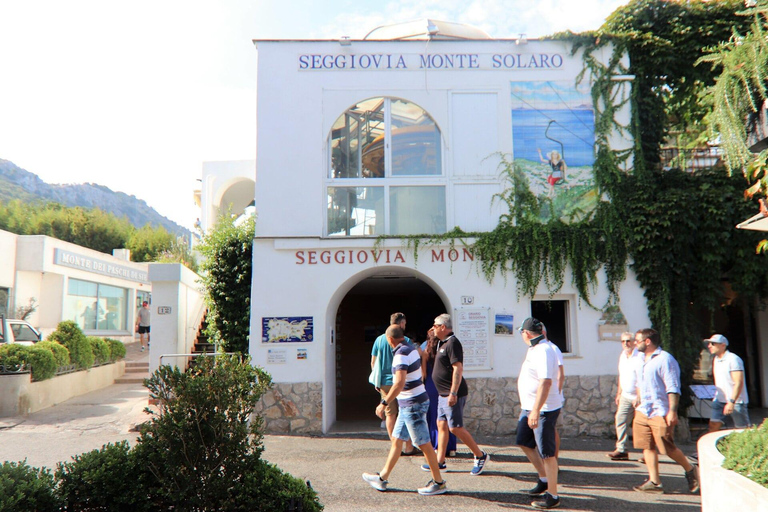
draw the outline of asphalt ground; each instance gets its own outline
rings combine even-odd
[[[296,477],[309,481],[328,511],[353,511],[430,510],[455,511],[529,510],[532,499],[522,491],[535,485],[536,477],[530,464],[511,438],[477,439],[491,457],[482,476],[471,476],[469,472],[473,464],[472,454],[461,444],[456,457],[447,459],[448,466],[444,473],[449,493],[437,496],[421,496],[416,493],[417,488],[426,484],[431,476],[419,468],[425,461],[421,456],[401,457],[391,476],[387,492],[378,492],[361,479],[362,472],[379,472],[390,446],[383,433],[326,435],[325,436],[265,436],[263,457]],[[136,442],[135,426],[146,420],[147,391],[141,384],[116,384],[25,417],[0,418],[0,461],[26,461],[32,466],[54,468],[58,462],[70,461],[75,455],[123,440]],[[682,469],[665,456],[661,456],[661,477],[666,493],[662,495],[648,495],[633,491],[632,486],[642,483],[647,477],[645,466],[636,461],[640,453],[634,452],[629,462],[613,462],[604,455],[615,447],[610,439],[585,438],[562,439],[560,486],[561,510],[590,511],[614,511],[683,512],[701,510],[701,497],[689,493]],[[128,359],[136,360],[147,356],[129,344]],[[695,444],[682,444],[681,449],[691,456],[695,451]]]

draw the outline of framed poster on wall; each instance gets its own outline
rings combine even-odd
[[[313,342],[313,317],[262,317],[262,343],[299,342]]]
[[[462,344],[464,355],[464,368],[468,370],[487,370],[492,369],[491,347],[490,340],[491,324],[490,309],[486,307],[478,307],[474,308],[462,308],[454,311],[454,333]]]

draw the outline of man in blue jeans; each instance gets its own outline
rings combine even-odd
[[[534,318],[527,318],[520,328],[521,337],[528,347],[518,380],[518,391],[522,409],[517,430],[516,443],[523,451],[538,473],[537,486],[527,491],[530,496],[543,495],[543,500],[531,502],[532,507],[546,509],[558,507],[560,503],[558,492],[558,466],[556,454],[556,445],[555,428],[562,404],[562,398],[557,385],[559,370],[557,355],[550,343],[546,342],[542,323]]]
[[[714,432],[720,430],[726,422],[727,417],[731,419],[735,428],[746,428],[750,426],[748,411],[748,398],[744,375],[744,364],[741,358],[728,350],[729,341],[724,335],[716,334],[704,341],[713,357],[713,375],[716,392],[713,402],[709,424],[709,431]]]
[[[432,446],[426,416],[429,406],[429,399],[422,380],[421,359],[420,355],[414,347],[405,343],[404,333],[400,325],[392,324],[385,333],[387,341],[394,351],[392,367],[393,385],[376,409],[376,415],[383,419],[388,403],[397,399],[399,410],[392,434],[390,451],[384,466],[380,472],[375,474],[364,473],[361,478],[378,491],[386,491],[389,477],[401,454],[404,441],[409,439],[422,450],[433,477],[426,486],[418,489],[420,495],[436,495],[445,493],[447,489],[439,469],[436,454]]]

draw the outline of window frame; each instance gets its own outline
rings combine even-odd
[[[445,232],[449,231],[449,210],[447,206],[449,195],[449,181],[446,170],[445,159],[445,135],[439,124],[429,112],[418,104],[404,98],[392,96],[374,96],[357,101],[336,117],[333,124],[355,106],[363,102],[382,97],[384,101],[384,153],[385,165],[384,174],[381,178],[371,177],[337,178],[332,177],[333,162],[332,137],[332,128],[326,139],[325,176],[323,183],[323,238],[335,239],[358,238],[376,238],[382,235],[398,236],[400,233],[392,233],[391,210],[391,188],[396,187],[442,187],[444,191],[445,213]],[[439,135],[439,165],[440,174],[426,175],[392,175],[392,116],[391,109],[393,99],[412,104],[421,109],[428,115]],[[383,188],[383,234],[348,235],[334,235],[329,232],[329,188],[364,188]]]

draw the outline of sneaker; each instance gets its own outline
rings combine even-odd
[[[538,479],[535,487],[525,491],[528,495],[533,496],[537,496],[542,494],[546,492],[548,488],[548,484],[539,479]]]
[[[664,492],[662,484],[653,483],[650,479],[640,485],[633,487],[634,491],[653,494],[663,494]]]
[[[629,457],[627,452],[621,452],[617,450],[616,451],[606,454],[606,456],[615,461],[628,461]]]
[[[438,463],[438,468],[441,470],[445,470],[447,466],[445,461],[442,463]],[[427,472],[431,471],[431,470],[428,464],[423,464],[421,467],[422,470]]]
[[[476,476],[481,474],[487,461],[490,460],[489,456],[486,452],[482,452],[482,457],[474,457],[474,465],[471,471],[471,475]]]
[[[690,471],[685,472],[685,477],[688,483],[689,490],[691,493],[695,493],[699,491],[699,481],[698,468],[694,465]]]
[[[447,492],[447,489],[445,480],[439,483],[435,482],[434,480],[430,480],[425,487],[419,488],[417,490],[420,495],[424,495],[426,496],[443,494]]]
[[[555,498],[550,493],[546,492],[544,495],[543,500],[538,501],[534,501],[530,504],[535,508],[544,509],[549,509],[559,507],[561,502],[559,497]]]
[[[141,352],[144,352],[145,351],[145,347],[143,345],[141,348]]]
[[[382,480],[377,472],[376,474],[363,473],[362,476],[363,480],[367,482],[375,489],[379,491],[386,491],[388,482],[387,480]]]

